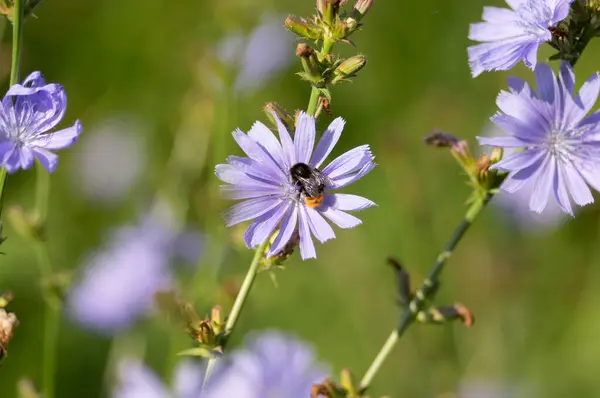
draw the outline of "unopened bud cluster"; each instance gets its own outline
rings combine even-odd
[[[14,0],[0,0],[0,14],[5,15],[9,21],[13,22],[15,9]],[[27,17],[33,14],[35,7],[41,3],[41,0],[25,0],[21,3],[23,3],[23,16]]]
[[[448,148],[452,155],[469,177],[470,183],[474,189],[474,199],[484,196],[495,194],[506,176],[506,174],[489,168],[503,159],[503,152],[501,148],[494,148],[489,155],[484,154],[477,159],[473,156],[468,143],[450,134],[439,131],[435,131],[423,138],[426,145],[437,147]]]
[[[353,43],[348,38],[361,27],[360,22],[373,4],[373,0],[357,0],[351,10],[344,10],[347,1],[337,0],[318,0],[316,4],[316,14],[309,18],[290,16],[285,20],[285,27],[303,39],[323,46],[320,50],[313,48],[307,44],[302,43],[297,46],[296,54],[300,59],[303,71],[297,74],[304,80],[310,82],[312,86],[320,89],[323,96],[329,100],[331,99],[327,87],[353,78],[367,63],[366,57],[360,54],[344,59],[330,54],[331,48],[335,42]]]
[[[600,36],[600,0],[575,0],[571,5],[570,18],[562,22],[557,26],[550,29],[553,37],[550,43],[558,52],[549,58],[555,60],[560,59],[574,63],[579,59],[583,50],[591,39],[596,36]]]
[[[345,369],[341,371],[340,382],[338,383],[331,379],[328,379],[321,383],[313,385],[311,391],[311,398],[370,398],[367,396],[362,394],[358,381],[349,369]]]

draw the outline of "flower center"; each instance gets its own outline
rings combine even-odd
[[[559,159],[565,160],[571,158],[571,155],[574,149],[573,145],[571,138],[573,132],[567,132],[560,130],[551,130],[548,134],[545,142],[542,144],[545,149],[549,151],[551,155]]]

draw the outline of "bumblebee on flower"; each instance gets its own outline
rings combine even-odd
[[[227,184],[221,186],[223,195],[230,199],[245,199],[224,213],[228,227],[245,221],[254,220],[244,234],[244,241],[249,248],[264,243],[279,226],[279,232],[269,250],[268,257],[280,252],[293,235],[298,224],[300,252],[303,259],[316,258],[312,235],[321,242],[334,238],[336,234],[323,216],[341,228],[351,228],[360,224],[361,220],[346,212],[360,210],[376,205],[371,201],[360,196],[330,192],[357,181],[371,171],[375,165],[373,156],[368,145],[359,146],[339,156],[326,166],[322,166],[340,138],[345,122],[342,118],[335,119],[325,131],[315,148],[316,130],[314,118],[302,112],[298,117],[293,139],[280,119],[274,114],[280,140],[261,122],[256,122],[247,134],[239,130],[233,131],[233,137],[248,157],[229,156],[226,163],[217,165],[215,172],[218,178]]]

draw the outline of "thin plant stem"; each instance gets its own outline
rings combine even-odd
[[[257,249],[244,280],[236,297],[234,304],[225,324],[225,329],[227,336],[228,341],[234,331],[239,317],[252,287],[261,263],[261,259],[267,246],[271,242],[267,238]],[[203,383],[203,387],[206,385],[213,371],[217,361],[217,357],[211,357],[208,362]]]
[[[377,374],[384,362],[391,353],[402,335],[414,321],[417,313],[421,310],[424,303],[433,298],[437,290],[438,283],[438,279],[445,266],[446,262],[450,257],[458,244],[481,211],[492,197],[492,194],[487,194],[475,202],[470,206],[465,216],[457,227],[446,245],[442,251],[438,256],[428,276],[420,287],[415,293],[413,298],[402,315],[400,322],[397,328],[393,330],[374,360],[366,372],[360,384],[360,390],[362,394],[367,390],[376,374]]]
[[[318,102],[320,94],[319,89],[313,86],[311,90],[311,93],[307,110],[307,114],[315,116],[316,111],[318,106]],[[323,42],[323,46],[321,52],[321,56],[324,57],[330,54],[332,48],[335,41],[326,38]]]
[[[43,286],[45,299],[45,317],[42,366],[42,390],[44,398],[54,398],[54,382],[56,358],[58,331],[59,327],[61,303],[57,297],[53,297],[49,291],[47,286]],[[35,244],[39,267],[43,276],[44,284],[49,283],[48,279],[52,274],[52,269],[49,255],[46,243],[42,241]]]
[[[12,50],[10,79],[9,84],[11,86],[18,83],[19,79],[19,71],[22,37],[22,30],[23,15],[22,0],[14,0],[13,19]],[[4,198],[3,195],[7,177],[7,172],[5,168],[1,168],[0,171],[0,217],[2,214]]]

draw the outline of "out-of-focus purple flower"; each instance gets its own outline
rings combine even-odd
[[[113,398],[200,398],[205,367],[191,360],[185,360],[179,363],[175,370],[173,386],[170,388],[164,385],[160,379],[148,368],[144,364],[138,360],[129,358],[122,361],[118,369],[118,384],[112,395]]]
[[[75,142],[81,131],[82,127],[80,122],[76,121],[73,126],[59,131],[50,132],[61,120],[64,115],[67,104],[66,94],[60,84],[46,84],[40,72],[33,72],[20,84],[13,85],[2,100],[0,112],[0,163],[9,173],[13,173],[20,169],[30,169],[36,158],[48,172],[52,172],[56,169],[58,162],[58,156],[50,150],[65,149]]]
[[[311,385],[323,382],[328,374],[325,366],[316,362],[313,350],[304,343],[290,336],[272,330],[253,337],[245,349],[234,352],[230,358],[230,362],[224,365],[211,381],[203,398],[223,398],[227,397],[244,398],[259,398],[272,397],[301,398],[310,397]]]
[[[574,94],[575,79],[572,68],[569,64],[562,62],[558,79],[547,64],[539,64],[535,70],[537,93],[524,81],[513,77],[508,80],[510,92],[502,91],[496,101],[501,111],[490,119],[509,135],[501,137],[478,137],[480,144],[506,148],[525,148],[503,158],[493,168],[510,173],[500,188],[513,194],[530,184],[529,209],[540,213],[545,209],[549,200],[553,195],[563,211],[572,215],[571,199],[580,206],[592,203],[593,198],[587,184],[600,191],[600,111],[585,117],[596,101],[600,90],[600,76],[597,72],[585,82],[578,94]]]
[[[141,132],[142,127],[139,122],[132,118],[115,118],[109,119],[94,127],[89,128],[75,150],[75,161],[73,165],[73,175],[78,190],[88,197],[91,201],[109,204],[118,202],[126,197],[135,187],[146,165],[146,152]]]
[[[226,36],[222,41],[217,49],[217,56],[221,62],[238,70],[234,83],[235,91],[242,94],[256,89],[263,86],[268,80],[272,79],[282,70],[289,66],[294,61],[294,52],[289,50],[293,47],[294,37],[283,26],[281,22],[283,18],[279,16],[264,16],[260,24],[246,36],[239,32]]]
[[[177,253],[179,235],[176,229],[166,226],[163,222],[150,217],[138,226],[124,228],[116,232],[106,247],[89,260],[81,281],[69,294],[68,303],[72,317],[85,327],[106,334],[112,334],[125,328],[147,313],[152,306],[155,293],[168,289],[171,285],[171,272],[170,263],[175,255],[186,256],[190,253]],[[202,243],[197,241],[197,247]],[[190,244],[186,242],[188,249]]]
[[[321,242],[334,238],[334,232],[323,216],[341,228],[351,228],[360,224],[361,220],[345,212],[361,210],[375,205],[371,200],[358,196],[330,192],[359,180],[374,168],[374,158],[368,145],[359,146],[339,156],[323,169],[323,163],[340,138],[345,123],[342,118],[335,119],[326,130],[315,148],[316,131],[314,117],[300,113],[293,141],[284,124],[273,114],[278,123],[279,139],[262,123],[256,122],[247,134],[239,130],[233,131],[233,137],[248,157],[231,156],[227,158],[228,164],[217,164],[215,172],[217,177],[229,185],[221,185],[223,194],[230,199],[247,199],[232,207],[225,215],[228,227],[249,220],[254,220],[243,236],[248,248],[262,244],[280,224],[280,231],[270,248],[269,255],[274,255],[281,251],[294,234],[298,222],[301,255],[303,259],[316,257],[312,235]]]
[[[469,63],[474,78],[484,71],[509,70],[522,60],[529,68],[534,69],[536,65],[538,48],[543,43],[551,40],[552,34],[549,28],[554,27],[568,16],[570,5],[574,0],[505,0],[512,9],[493,7],[484,7],[483,18],[485,22],[475,23],[470,25],[469,39],[481,42],[468,48]]]

